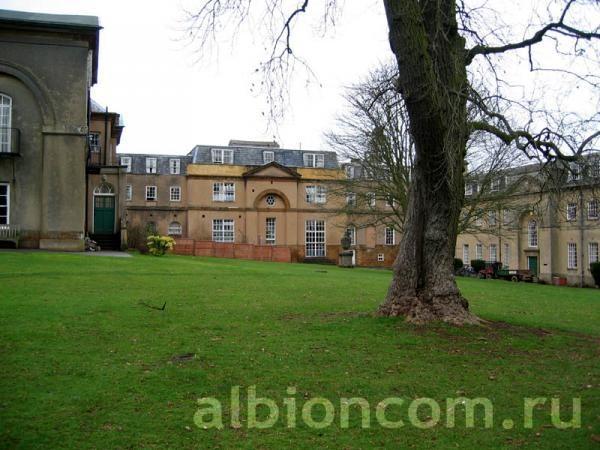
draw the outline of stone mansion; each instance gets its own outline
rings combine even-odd
[[[282,148],[275,142],[230,141],[227,145],[197,145],[188,153],[177,155],[120,153],[116,152],[125,126],[123,117],[91,100],[89,90],[97,81],[100,26],[96,17],[39,14],[0,10],[0,240],[12,240],[20,247],[83,251],[86,233],[106,248],[142,247],[149,232],[174,236],[176,253],[297,262],[336,262],[342,236],[349,233],[356,266],[390,267],[398,250],[399,233],[390,224],[365,222],[343,212],[357,200],[353,192],[336,196],[337,186],[360,173],[359,162],[340,163],[336,152]],[[564,277],[572,285],[592,285],[589,263],[597,260],[600,240],[599,200],[600,172],[596,165],[564,178],[560,198],[531,186],[512,194],[513,209],[484,211],[478,231],[458,236],[455,255],[468,264],[471,259],[499,260],[511,268],[530,269],[547,282],[554,276]],[[387,200],[373,197],[366,213],[387,208]],[[530,166],[524,169],[535,179],[539,166]],[[466,196],[473,195],[478,186],[467,185]]]

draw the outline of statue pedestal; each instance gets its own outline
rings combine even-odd
[[[353,258],[354,252],[349,250],[345,250],[339,253],[339,261],[338,266],[341,267],[350,268],[354,267],[353,262]]]

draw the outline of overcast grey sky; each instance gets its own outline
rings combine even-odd
[[[95,100],[124,115],[126,127],[119,151],[175,154],[186,153],[196,144],[225,144],[231,139],[275,139],[285,147],[327,148],[322,135],[334,126],[335,115],[343,106],[343,87],[354,83],[380,62],[392,56],[387,41],[385,18],[381,2],[376,0],[346,2],[343,19],[325,38],[307,22],[294,35],[296,52],[308,59],[318,79],[307,87],[305,78],[300,72],[292,89],[291,106],[277,130],[267,130],[267,122],[262,114],[265,110],[263,97],[250,93],[253,70],[265,55],[260,37],[242,33],[237,43],[220,42],[219,53],[195,63],[197,56],[181,42],[182,11],[180,1],[106,0],[0,0],[0,8],[53,13],[98,15],[101,23],[99,79],[91,94]]]

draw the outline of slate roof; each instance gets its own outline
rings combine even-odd
[[[106,107],[100,104],[93,99],[90,99],[90,108],[92,113],[100,113],[102,114],[106,112]],[[117,126],[122,127],[126,126],[125,125],[124,117],[121,113],[117,113],[109,111],[109,114],[116,114],[118,117],[118,122]]]
[[[187,172],[187,165],[191,163],[192,159],[190,155],[168,155],[146,154],[118,153],[119,161],[121,157],[132,157],[132,164],[131,173],[136,174],[146,174],[146,158],[157,158],[157,174],[161,175],[170,175],[169,159],[180,159],[180,175],[185,175]]]
[[[283,166],[296,168],[301,167],[305,167],[303,159],[303,154],[324,154],[324,168],[329,169],[338,169],[339,165],[337,159],[337,154],[331,151],[309,150],[284,149],[280,148],[270,147],[234,146],[218,146],[196,145],[190,153],[193,163],[198,164],[212,164],[212,149],[226,149],[234,151],[233,162],[234,165],[254,166],[264,166],[263,151],[270,151],[274,153],[275,162]]]

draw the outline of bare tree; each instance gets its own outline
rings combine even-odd
[[[530,74],[549,76],[558,75],[569,83],[562,91],[572,84],[581,83],[594,87],[592,103],[597,106],[599,61],[597,41],[600,36],[598,26],[599,2],[594,0],[550,0],[542,4],[495,2],[504,12],[491,8],[487,2],[460,0],[384,0],[390,44],[399,72],[397,87],[406,107],[408,127],[414,148],[414,159],[402,241],[394,266],[394,275],[384,303],[379,308],[380,315],[403,316],[416,324],[439,320],[455,324],[480,323],[479,319],[469,311],[468,303],[460,294],[453,275],[453,257],[460,216],[464,201],[464,168],[469,138],[475,130],[489,133],[508,145],[514,145],[529,158],[575,160],[596,144],[599,136],[597,108],[587,118],[566,113],[556,104],[550,108],[542,102],[534,102],[536,89],[526,89],[519,95],[510,83],[503,79],[503,58],[513,53],[522,55],[528,63]],[[293,26],[309,8],[309,0],[299,2],[235,0],[203,0],[199,12],[190,16],[193,29],[200,30],[201,41],[206,33],[220,29],[215,24],[240,23],[257,3],[268,11],[266,22],[274,29],[271,54],[263,68],[266,75],[282,73],[296,53],[292,49]],[[473,87],[472,79],[480,79],[487,83],[492,94],[478,92]],[[323,1],[325,17],[332,17],[335,0]],[[548,51],[561,63],[547,67]],[[522,24],[508,24],[503,21],[508,17]],[[476,120],[469,112],[470,108],[477,108]]]
[[[345,165],[348,175],[347,179],[330,188],[330,195],[341,197],[339,204],[346,205],[338,212],[348,217],[348,224],[363,227],[384,224],[402,232],[407,209],[411,169],[413,165],[414,147],[408,128],[408,118],[404,102],[397,89],[398,71],[394,64],[384,64],[374,70],[362,81],[348,88],[345,97],[347,107],[338,118],[336,130],[327,133],[328,144],[348,161]],[[458,233],[477,233],[498,234],[507,231],[500,227],[490,226],[491,218],[509,208],[513,210],[518,206],[512,198],[522,181],[521,177],[515,176],[512,169],[523,163],[526,158],[512,146],[506,145],[481,132],[472,133],[468,143],[465,181],[468,192],[458,226]],[[343,202],[349,195],[353,195],[351,202]]]

